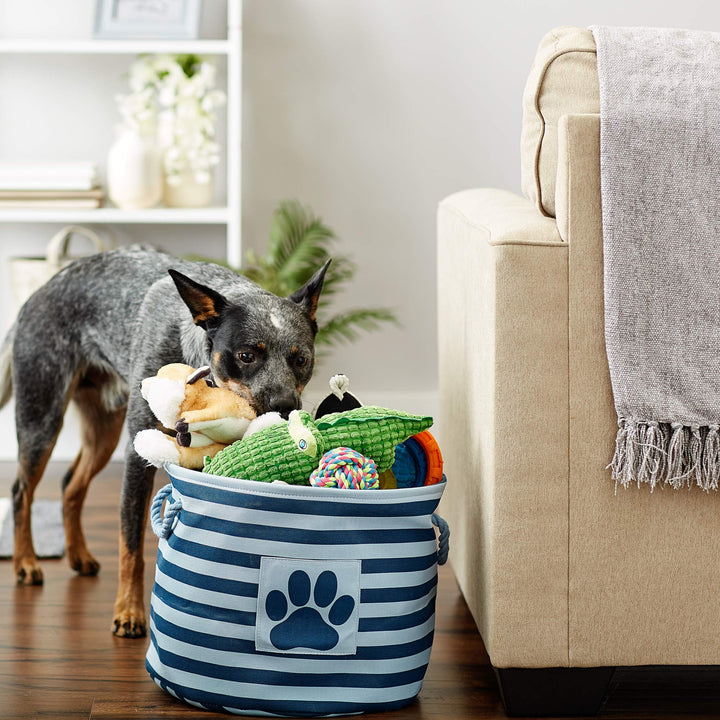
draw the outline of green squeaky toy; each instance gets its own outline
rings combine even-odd
[[[364,406],[347,411],[329,414],[314,421],[309,413],[301,410],[291,412],[288,423],[272,425],[228,446],[213,457],[205,460],[204,473],[267,482],[282,480],[291,484],[308,484],[309,477],[326,451],[338,447],[349,447],[376,462],[378,473],[389,469],[394,461],[395,447],[408,438],[431,427],[432,418],[374,406]]]

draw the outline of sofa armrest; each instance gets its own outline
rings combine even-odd
[[[560,117],[558,128],[558,161],[555,191],[555,208],[558,229],[563,240],[568,243],[571,234],[576,237],[590,234],[594,237],[598,235],[602,225],[601,213],[602,209],[600,177],[600,114],[571,114]],[[571,233],[571,196],[572,204],[576,211],[572,221],[580,221],[582,228],[575,227]]]
[[[473,227],[488,244],[562,244],[563,241],[554,218],[541,216],[531,201],[512,192],[496,189],[470,189],[453,194],[440,203],[440,216],[449,213],[458,217],[469,227]]]
[[[567,246],[561,239],[554,219],[542,217],[528,200],[508,192],[496,190],[469,190],[450,196],[440,204],[438,215],[438,310],[440,410],[437,428],[446,461],[448,484],[442,508],[453,528],[451,561],[459,583],[480,630],[493,664],[499,667],[550,667],[568,664],[567,604],[568,576],[568,378]]]

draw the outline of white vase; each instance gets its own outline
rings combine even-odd
[[[135,130],[124,128],[120,132],[116,140],[109,150],[107,161],[107,178],[108,194],[112,202],[119,208],[129,210],[153,207],[162,198],[163,178],[162,157],[154,142],[149,138],[145,137]]]
[[[207,183],[201,183],[196,180],[194,174],[189,171],[184,171],[180,176],[180,182],[177,184],[170,184],[165,178],[163,192],[163,204],[168,207],[205,207],[211,205],[213,194],[213,183],[212,176]]]

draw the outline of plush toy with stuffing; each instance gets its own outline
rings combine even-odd
[[[229,444],[243,437],[256,416],[255,412],[244,398],[225,388],[216,387],[206,379],[210,372],[209,366],[195,369],[188,365],[176,363],[163,366],[154,377],[146,378],[141,384],[141,393],[155,415],[166,429],[175,431],[175,437],[156,429],[140,431],[133,440],[136,452],[152,465],[159,467],[167,461],[192,469],[199,469],[203,467],[205,457],[212,457]]]
[[[366,458],[372,459],[379,473],[391,467],[394,461],[396,445],[431,426],[432,418],[379,407],[368,406],[330,414],[314,420],[308,412],[295,410],[291,412],[287,423],[273,425],[230,445],[205,463],[204,472],[212,474],[268,482],[282,480],[290,484],[310,484],[310,475],[318,466],[325,452],[338,448],[351,448]]]
[[[348,392],[350,384],[349,378],[343,374],[337,374],[332,376],[329,382],[331,393],[323,399],[315,409],[313,413],[313,418],[318,419],[329,414],[351,410],[362,406],[362,404],[358,399]]]

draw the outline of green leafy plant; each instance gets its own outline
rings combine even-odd
[[[374,307],[362,308],[332,313],[331,306],[334,299],[356,273],[356,265],[347,257],[331,251],[337,239],[333,231],[309,209],[294,200],[284,200],[273,213],[266,252],[261,256],[251,250],[246,253],[244,265],[240,272],[264,288],[282,297],[287,296],[306,283],[319,268],[332,256],[332,262],[327,272],[317,311],[318,332],[316,342],[319,354],[338,344],[357,340],[361,333],[377,330],[385,323],[398,323],[396,316],[390,309]]]

